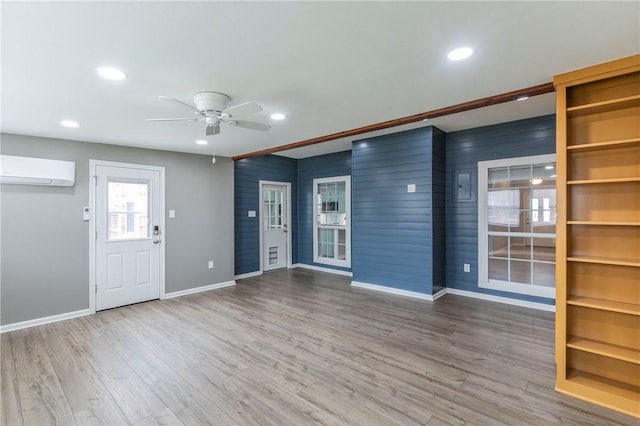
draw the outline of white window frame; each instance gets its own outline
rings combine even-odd
[[[336,177],[318,178],[313,180],[313,198],[312,207],[313,229],[313,258],[315,263],[351,268],[351,181],[351,176],[338,176]],[[346,226],[326,225],[318,225],[316,214],[316,205],[318,197],[318,185],[322,183],[335,183],[338,182],[345,182],[345,204]],[[323,257],[319,257],[318,252],[318,228],[339,229],[345,229],[345,259],[328,259]]]
[[[478,284],[480,288],[496,290],[526,295],[555,299],[556,288],[532,284],[526,284],[497,280],[489,280],[488,275],[488,193],[488,170],[493,168],[556,162],[556,154],[547,154],[503,159],[478,162]],[[544,238],[555,238],[556,234],[534,234]]]

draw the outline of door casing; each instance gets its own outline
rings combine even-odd
[[[136,169],[152,170],[160,172],[159,205],[160,212],[159,217],[160,234],[161,242],[159,245],[160,255],[160,272],[159,277],[160,295],[160,299],[164,299],[165,295],[165,246],[166,242],[165,223],[165,168],[163,167],[108,161],[90,159],[89,164],[89,193],[90,199],[89,244],[90,248],[89,263],[90,274],[89,281],[89,300],[90,304],[89,309],[92,314],[96,313],[96,235],[97,231],[96,208],[97,166],[107,166]]]

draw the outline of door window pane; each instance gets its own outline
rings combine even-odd
[[[284,195],[281,190],[273,190],[265,189],[263,192],[263,213],[264,219],[263,221],[265,230],[277,230],[283,228],[283,205]]]
[[[149,223],[148,219],[149,211],[149,185],[146,183],[137,183],[113,181],[108,181],[107,188],[108,241],[115,240],[149,238]]]

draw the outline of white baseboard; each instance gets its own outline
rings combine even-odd
[[[555,312],[555,305],[549,305],[541,303],[533,302],[510,298],[492,295],[469,291],[451,288],[447,288],[447,293],[457,295],[489,301],[512,305],[547,311]]]
[[[81,310],[45,317],[35,319],[21,322],[4,325],[0,327],[0,333],[3,333],[51,323],[65,320],[85,316],[91,314],[90,308]]]
[[[0,334],[3,333],[12,331],[51,323],[75,318],[93,314],[90,308],[61,314],[20,322],[0,326]],[[167,299],[201,292],[216,289],[232,286],[236,284],[235,280],[231,281],[203,286],[175,292],[165,294],[162,299]]]
[[[291,268],[301,268],[319,271],[324,272],[331,273],[344,276],[352,277],[352,272],[340,270],[324,267],[313,265],[298,263],[291,265]]]
[[[242,279],[249,278],[256,276],[262,275],[264,273],[261,271],[256,271],[247,273],[243,274],[237,275],[233,278],[236,280]]]
[[[423,300],[432,301],[442,296],[447,289],[444,289],[437,293],[436,297],[433,295],[411,291],[399,289],[394,288],[385,286],[378,285],[355,281],[351,281],[351,286],[361,288],[382,292],[391,294],[404,296]]]
[[[179,291],[169,293],[165,294],[162,299],[166,299],[188,295],[202,292],[232,286],[236,285],[235,280],[214,284],[197,287]]]
[[[437,300],[438,299],[447,294],[447,288],[444,288],[442,289],[433,295],[433,301]]]

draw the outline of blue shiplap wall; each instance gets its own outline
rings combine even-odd
[[[350,150],[336,153],[307,158],[298,160],[298,235],[298,263],[314,265],[329,268],[350,271],[350,268],[343,268],[330,265],[320,264],[313,262],[313,179],[327,177],[351,175],[351,164],[352,154]]]
[[[292,262],[297,264],[297,160],[279,156],[270,155],[234,161],[234,182],[235,236],[235,275],[259,271],[260,267],[259,232],[259,180],[265,180],[291,183],[291,201],[290,199],[292,222],[289,227],[292,234]],[[248,217],[248,210],[256,210],[256,217]]]
[[[433,259],[432,194],[433,128],[427,127],[354,142],[352,152],[352,268],[354,281],[362,282],[428,294],[433,292],[434,268],[442,267],[443,263],[435,264]],[[416,184],[416,193],[407,193],[407,184]],[[440,153],[437,158],[442,162]]]
[[[446,199],[446,269],[447,287],[549,304],[553,304],[554,300],[478,288],[478,241],[477,162],[497,159],[535,155],[550,154],[555,152],[555,115],[540,117],[450,133],[446,134],[446,185],[445,189]],[[472,181],[472,201],[455,202],[453,182],[458,171],[467,171],[471,173]],[[471,273],[463,272],[463,263],[470,263]]]

